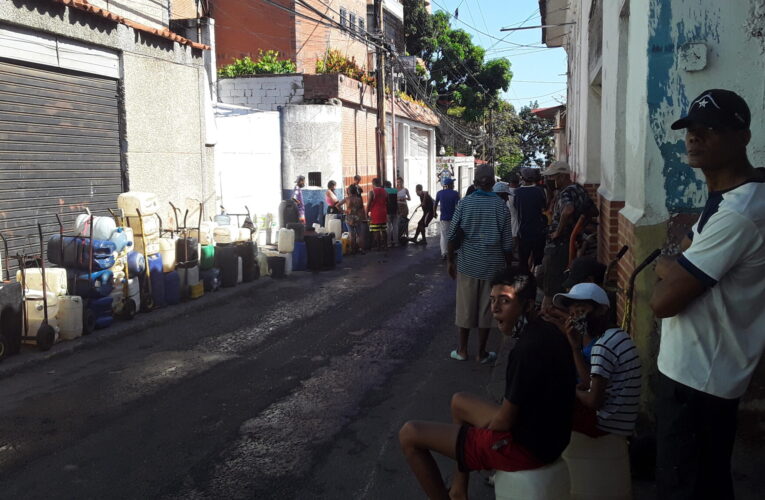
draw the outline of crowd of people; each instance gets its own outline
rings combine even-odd
[[[518,339],[508,358],[504,396],[499,404],[468,393],[456,393],[451,400],[451,423],[408,421],[398,435],[406,460],[429,499],[466,499],[470,470],[524,471],[555,462],[569,444],[572,431],[596,440],[608,435],[634,436],[644,375],[639,354],[630,334],[615,324],[614,304],[604,289],[608,269],[593,258],[570,255],[572,232],[599,214],[585,189],[574,181],[568,164],[558,160],[541,172],[531,168],[498,183],[492,166],[477,167],[474,184],[463,199],[448,186],[437,194],[434,208],[441,206],[441,249],[450,276],[456,280],[457,345],[449,358],[467,362],[470,330],[478,330],[477,362],[492,363],[497,356],[486,347],[492,327]],[[659,499],[730,499],[734,497],[730,463],[735,435],[738,405],[765,348],[765,310],[761,306],[765,294],[765,170],[753,168],[746,155],[750,138],[750,112],[744,100],[733,92],[713,88],[692,101],[687,115],[673,124],[672,129],[684,129],[689,165],[703,173],[710,191],[706,206],[676,255],[661,257],[654,270],[658,278],[649,303],[656,317],[662,319],[655,415],[657,424],[656,476]],[[431,452],[451,458],[456,464],[450,485],[446,485]]]

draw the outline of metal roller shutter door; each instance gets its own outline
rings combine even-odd
[[[83,213],[86,206],[95,215],[109,215],[107,208],[115,207],[117,197],[122,191],[118,94],[118,81],[112,79],[74,74],[0,61],[0,230],[8,241],[10,257],[22,252],[39,253],[36,223],[42,223],[45,238],[59,231],[55,213],[61,215],[65,231],[71,232],[77,214]],[[12,269],[17,267],[11,259]]]

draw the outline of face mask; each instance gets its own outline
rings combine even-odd
[[[588,330],[588,317],[587,313],[582,312],[572,317],[572,326],[579,334],[583,336]]]

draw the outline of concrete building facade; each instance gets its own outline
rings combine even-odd
[[[655,0],[645,1],[623,0],[544,0],[540,1],[542,24],[555,25],[543,31],[543,40],[547,45],[564,47],[568,54],[567,138],[569,158],[577,181],[597,187],[597,200],[601,211],[598,256],[604,262],[610,260],[624,243],[631,248],[619,266],[619,282],[622,289],[635,266],[656,247],[673,253],[706,202],[707,190],[702,174],[687,166],[683,131],[672,131],[669,125],[686,111],[692,99],[708,88],[727,88],[746,98],[752,112],[752,140],[748,149],[753,165],[765,165],[765,57],[765,8],[759,0],[725,3],[710,1]],[[651,394],[660,329],[647,304],[655,278],[650,268],[638,278],[630,331],[641,352],[645,369],[643,408],[650,417]],[[765,402],[765,373],[760,368],[741,411],[753,411]],[[624,299],[618,305],[621,316]]]
[[[156,192],[161,201],[163,221],[171,220],[168,201],[196,212],[200,202],[206,203],[210,211],[214,210],[213,149],[207,128],[207,78],[203,65],[203,54],[209,47],[189,40],[169,30],[169,1],[143,2],[139,5],[129,5],[125,1],[18,0],[0,3],[0,52],[8,66],[73,81],[95,81],[114,86],[116,93],[89,97],[85,88],[72,87],[72,92],[82,94],[83,110],[97,101],[106,103],[103,108],[118,117],[114,146],[100,151],[118,158],[114,172],[104,165],[104,158],[97,156],[81,157],[74,167],[83,170],[82,174],[72,172],[69,177],[82,175],[93,186],[71,210],[60,210],[67,217],[91,203],[98,208],[96,215],[109,215],[104,211],[107,206],[116,207],[116,194],[127,189]],[[88,124],[86,119],[76,136],[61,127],[53,136],[58,143],[68,137],[72,145],[98,139],[102,135]],[[108,197],[99,195],[99,176],[88,172],[97,168],[108,180],[117,175],[116,193],[106,184]],[[55,99],[39,103],[40,115],[68,112]],[[15,169],[26,171],[36,168],[32,160],[18,160],[4,166],[4,170]],[[69,153],[63,150],[49,153],[53,165],[61,165]],[[38,116],[34,108],[28,108],[27,117]]]

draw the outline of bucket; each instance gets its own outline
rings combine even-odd
[[[82,298],[78,296],[59,296],[58,303],[57,319],[59,327],[59,340],[70,340],[82,336],[83,324],[83,305]]]
[[[279,253],[290,253],[294,250],[295,236],[295,232],[291,229],[281,228],[278,232],[278,241],[277,248]]]
[[[156,214],[159,208],[159,204],[155,193],[132,191],[119,194],[117,201],[118,208],[121,209],[126,216],[137,216],[139,210],[143,216]]]
[[[272,278],[283,278],[285,275],[285,258],[282,256],[275,256],[271,257],[267,257],[270,274]]]

